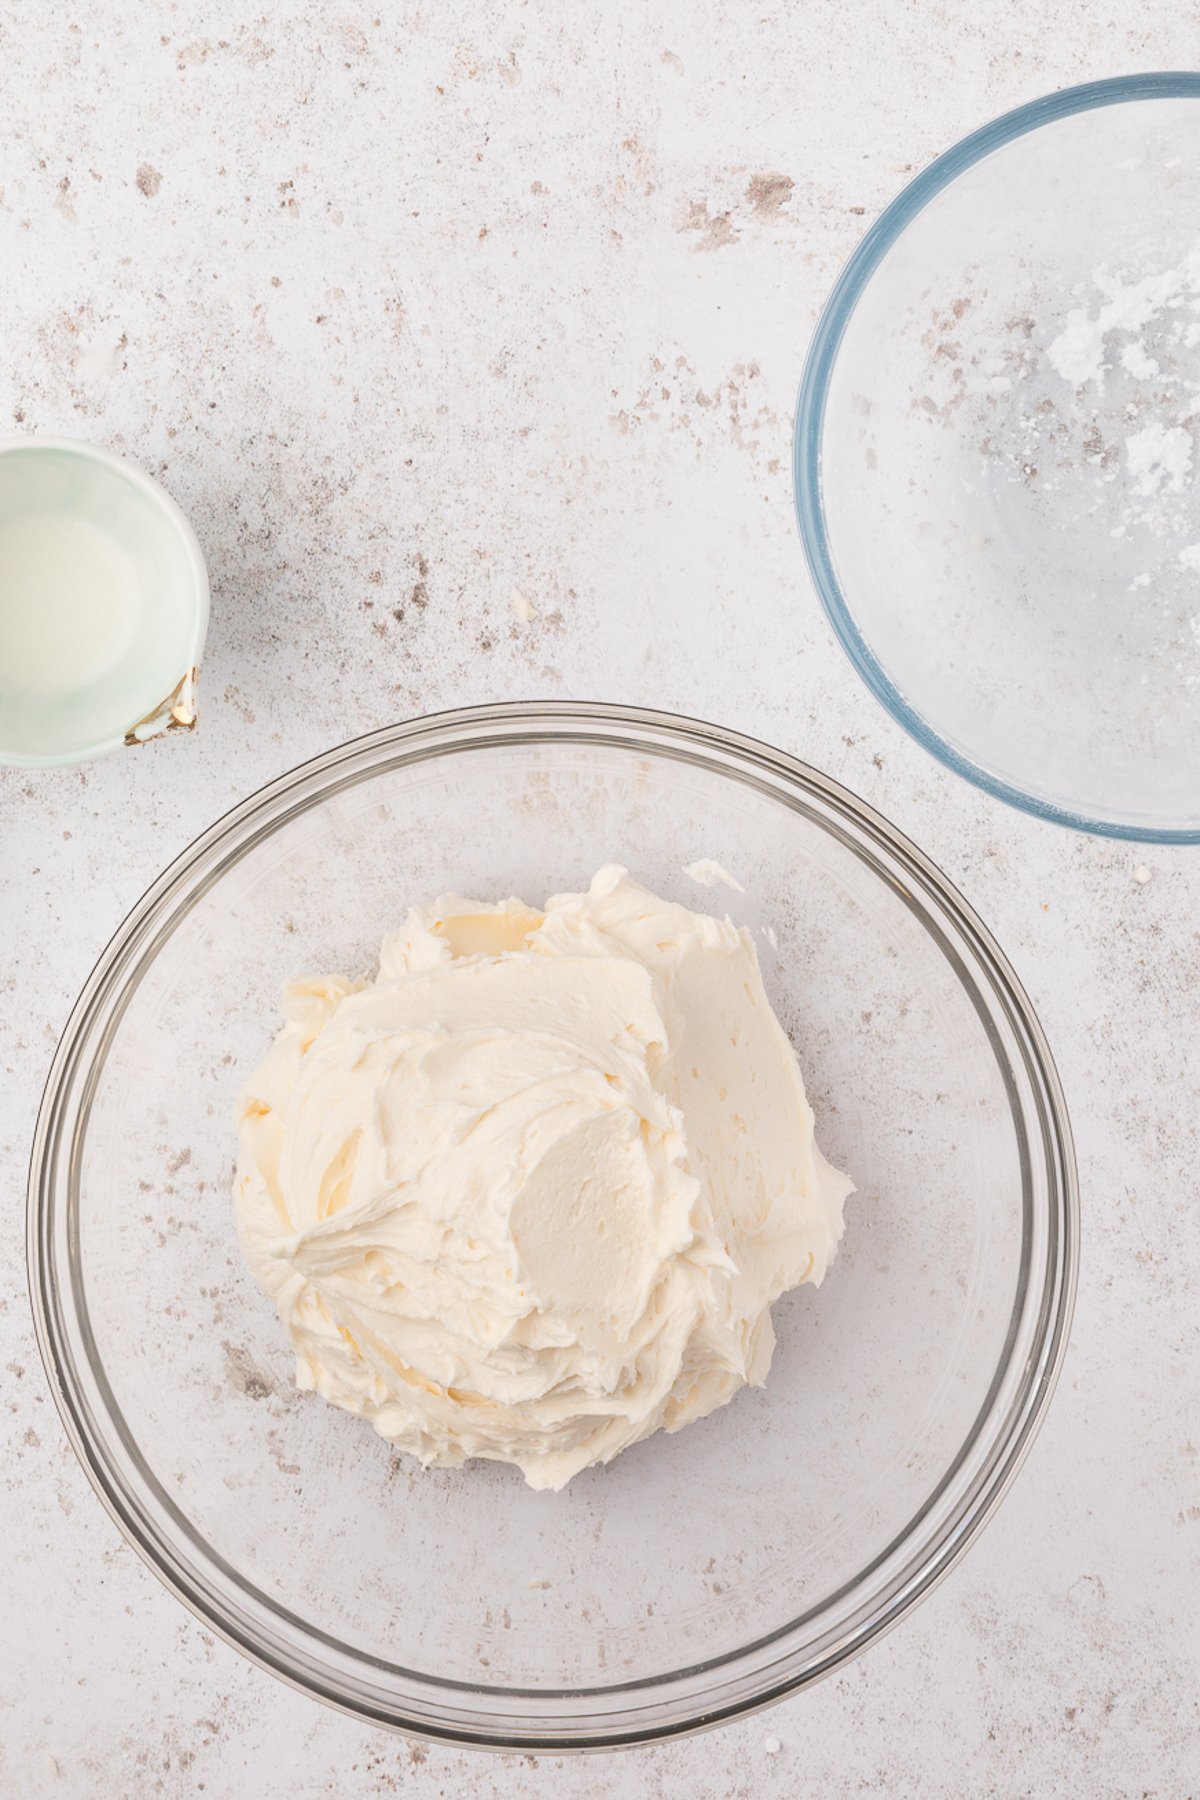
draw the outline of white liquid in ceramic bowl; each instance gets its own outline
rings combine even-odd
[[[0,525],[0,664],[6,683],[34,694],[56,696],[71,692],[107,674],[126,657],[136,637],[143,601],[135,563],[104,530],[88,521],[61,514],[45,514]]]
[[[17,439],[0,445],[0,762],[59,763],[84,759],[191,719],[191,691],[207,625],[208,587],[202,556],[186,520],[157,484],[135,467],[92,447],[60,440]]]

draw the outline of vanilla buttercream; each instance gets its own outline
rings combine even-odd
[[[457,1465],[474,1456],[518,1464],[531,1487],[554,1488],[660,1429],[675,1431],[765,1378],[775,1343],[769,1307],[785,1289],[822,1279],[839,1241],[850,1182],[821,1157],[796,1056],[769,1003],[748,932],[655,896],[611,864],[583,892],[557,895],[540,911],[514,899],[492,905],[450,897],[414,912],[384,944],[375,980],[301,979],[286,989],[284,1027],[240,1098],[236,1215],[247,1260],[290,1330],[299,1385],[369,1419],[383,1436],[427,1464]]]

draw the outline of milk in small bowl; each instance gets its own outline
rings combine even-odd
[[[136,746],[166,731],[190,729],[196,722],[195,688],[208,621],[209,589],[204,559],[192,529],[175,503],[147,473],[110,452],[74,440],[26,436],[0,440],[0,761],[32,765],[80,762],[124,746]]]

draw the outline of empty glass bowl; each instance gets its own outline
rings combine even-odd
[[[641,1741],[713,1723],[808,1684],[862,1650],[932,1587],[982,1524],[1021,1462],[1051,1392],[1067,1338],[1077,1250],[1076,1176],[1062,1097],[1042,1033],[1006,961],[970,909],[922,855],[861,802],[803,764],[728,731],[658,715],[596,705],[485,707],[395,727],[330,752],[250,798],[201,837],[144,896],[99,961],[59,1045],[39,1122],[31,1171],[30,1273],[41,1345],[68,1431],[103,1501],[150,1566],[215,1632],[296,1686],[372,1721],[458,1742],[557,1750]],[[824,1150],[857,1181],[842,1249],[822,1290],[798,1289],[775,1308],[779,1344],[767,1384],[675,1436],[657,1436],[555,1494],[528,1491],[516,1470],[492,1464],[423,1472],[356,1419],[295,1390],[285,1330],[243,1266],[231,1216],[235,1094],[274,1033],[281,984],[304,969],[364,971],[408,904],[451,889],[485,897],[578,888],[610,857],[694,908],[729,912],[756,935],[767,988],[800,1053]],[[746,886],[744,895],[697,887],[682,870],[713,856]]]
[[[1064,91],[1009,114],[963,141],[918,177],[873,225],[840,277],[819,324],[802,383],[795,434],[795,484],[802,537],[819,592],[838,637],[871,690],[927,749],[990,792],[1037,814],[1086,830],[1156,841],[1200,841],[1200,184],[1200,74],[1138,76]]]

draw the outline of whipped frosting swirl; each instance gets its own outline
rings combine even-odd
[[[733,925],[656,897],[612,864],[599,870],[586,892],[558,895],[537,911],[514,899],[492,905],[449,896],[413,912],[383,946],[376,979],[304,978],[286,989],[283,1029],[240,1097],[236,1214],[245,1255],[291,1332],[298,1385],[368,1419],[383,1436],[427,1464],[458,1465],[475,1456],[517,1464],[532,1487],[553,1488],[660,1429],[675,1431],[765,1378],[775,1344],[769,1307],[786,1288],[822,1280],[841,1235],[849,1181],[822,1158],[795,1053],[767,1001],[751,936]]]

